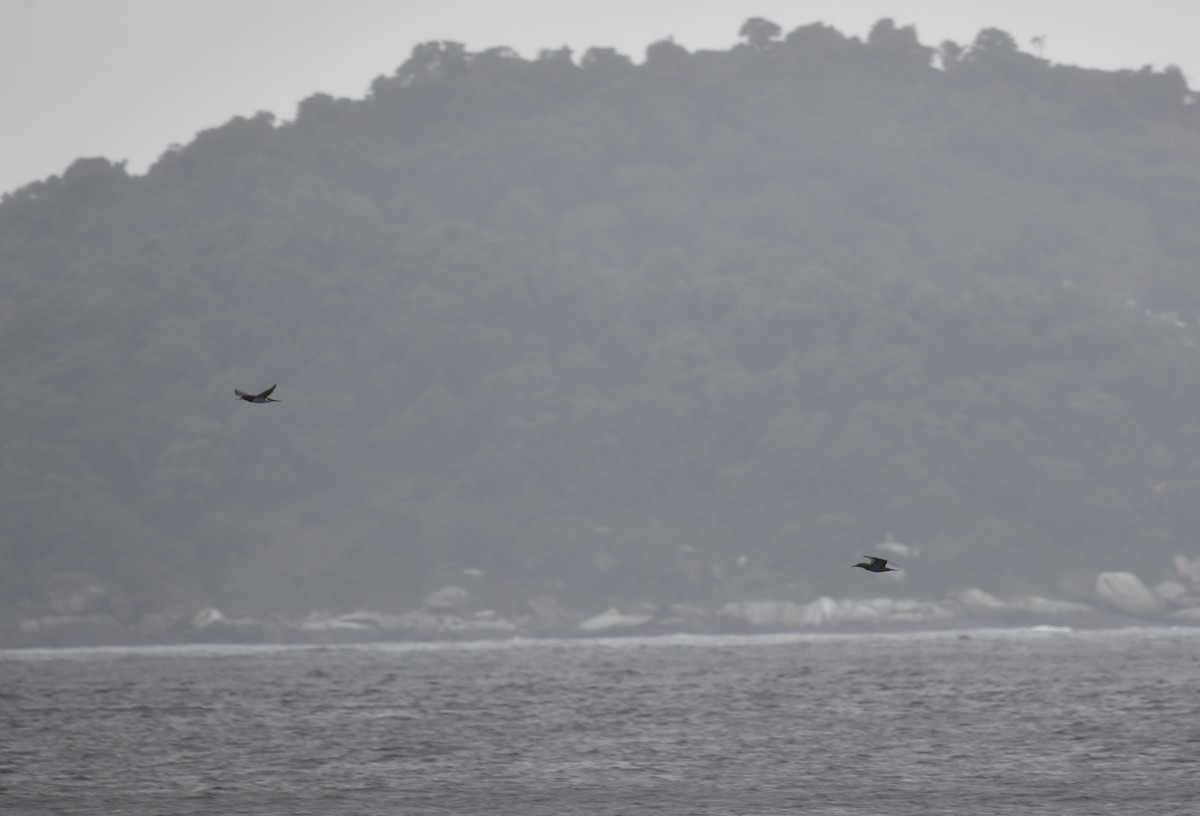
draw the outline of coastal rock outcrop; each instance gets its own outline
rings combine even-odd
[[[483,610],[467,615],[436,613],[428,609],[420,609],[398,614],[393,614],[374,611],[359,611],[337,615],[311,615],[294,626],[290,639],[295,640],[337,643],[399,640],[484,639],[513,636],[518,632],[518,627],[492,610]]]
[[[525,603],[529,612],[528,625],[533,631],[550,634],[565,634],[580,617],[565,610],[556,595],[542,595],[531,598]]]
[[[471,607],[471,596],[469,591],[462,586],[450,585],[441,588],[427,595],[422,601],[421,606],[425,609],[438,613],[460,613]]]
[[[776,629],[809,628],[870,623],[929,623],[946,621],[953,616],[953,611],[943,604],[912,599],[875,598],[869,599],[838,599],[822,597],[805,605],[789,601],[759,600],[732,602],[722,606],[717,617],[729,623],[747,625],[757,628]]]
[[[972,587],[960,591],[950,596],[950,600],[958,604],[967,612],[974,615],[985,617],[1003,613],[1009,610],[1009,604],[981,589]]]
[[[1177,573],[1181,580],[1186,581],[1191,587],[1200,588],[1200,556],[1189,558],[1187,555],[1177,554],[1173,557],[1173,562]]]
[[[518,627],[510,621],[502,617],[493,610],[481,610],[465,618],[454,616],[449,616],[441,619],[441,625],[446,634],[454,637],[467,639],[509,637],[517,633]]]
[[[620,633],[638,629],[647,625],[655,619],[655,609],[646,605],[640,605],[638,608],[623,612],[614,607],[610,607],[601,613],[586,619],[577,625],[577,630],[581,633],[591,635]]]
[[[943,628],[951,626],[1050,624],[1076,626],[1128,625],[1130,615],[1145,621],[1200,626],[1200,557],[1177,556],[1173,572],[1151,587],[1131,572],[1103,572],[1094,578],[1085,573],[1070,591],[1076,598],[1092,589],[1097,605],[1033,596],[999,597],[977,587],[963,588],[939,600],[886,597],[862,598],[821,597],[808,602],[768,599],[739,600],[718,605],[624,603],[586,612],[566,607],[558,600],[562,587],[551,587],[506,614],[481,606],[487,590],[448,584],[424,596],[419,605],[404,611],[320,612],[297,618],[271,614],[261,618],[228,615],[202,596],[172,594],[166,596],[136,595],[136,605],[119,589],[88,573],[66,572],[53,575],[45,584],[46,601],[0,619],[0,647],[50,647],[206,643],[346,643],[500,639],[514,637],[612,636],[687,633]]]
[[[973,587],[951,594],[947,600],[967,617],[1004,623],[1029,622],[1029,621],[1084,622],[1097,616],[1097,610],[1090,606],[1076,602],[1051,599],[1039,596],[1019,596],[1008,598],[999,598],[981,589]]]
[[[1163,601],[1170,604],[1185,604],[1188,599],[1189,592],[1187,587],[1181,582],[1177,580],[1165,580],[1152,587],[1153,594]]]
[[[1135,575],[1129,572],[1103,572],[1097,576],[1095,590],[1097,597],[1102,601],[1113,608],[1130,615],[1143,616],[1158,614],[1162,609],[1163,601],[1156,595]]]
[[[191,617],[191,626],[194,633],[193,639],[216,642],[245,643],[256,643],[271,639],[262,620],[247,617],[229,618],[216,608],[209,607],[200,610]]]

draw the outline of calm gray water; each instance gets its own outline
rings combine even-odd
[[[1018,631],[892,635],[673,638],[407,646],[268,648],[213,647],[0,652],[0,813],[9,814],[510,814],[524,816],[588,814],[1200,814],[1200,631],[1129,630],[1104,633]]]

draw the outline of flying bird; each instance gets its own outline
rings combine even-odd
[[[238,389],[235,389],[236,398],[253,403],[264,403],[277,402],[282,401],[273,398],[270,396],[277,386],[277,383],[269,388],[259,393],[255,394],[244,392]]]
[[[868,560],[864,563],[859,563],[852,566],[862,568],[865,570],[878,573],[888,571],[899,571],[895,568],[887,565],[888,563],[887,559],[871,556],[864,555],[860,557]]]

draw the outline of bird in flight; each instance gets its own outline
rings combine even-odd
[[[868,560],[866,562],[853,565],[853,566],[861,568],[865,570],[878,573],[888,571],[898,571],[896,568],[889,566],[887,559],[865,555],[861,557]]]
[[[277,402],[282,401],[273,398],[270,396],[278,384],[274,384],[269,388],[259,393],[255,394],[244,392],[238,389],[235,389],[236,398],[253,403],[264,403]]]

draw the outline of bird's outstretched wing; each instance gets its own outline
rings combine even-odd
[[[270,396],[276,388],[278,384],[273,384],[271,387],[256,395],[253,396],[258,399],[264,399]]]
[[[235,389],[235,395],[240,398],[245,398],[252,397],[255,395],[250,394],[239,389]]]

